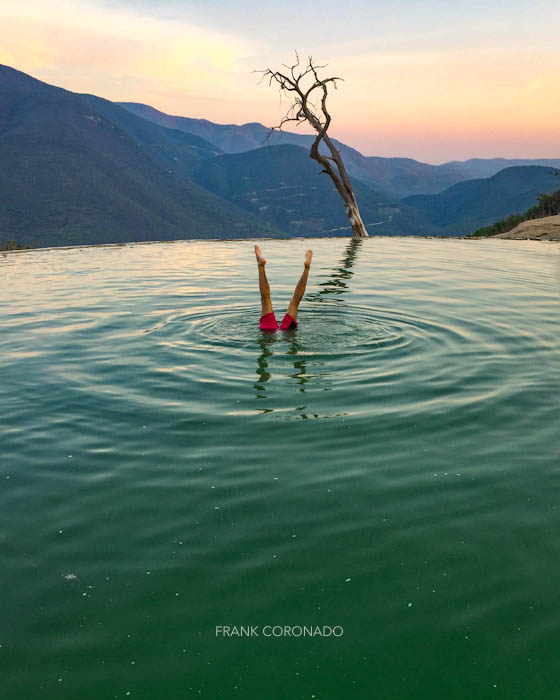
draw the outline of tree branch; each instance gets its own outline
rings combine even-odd
[[[284,64],[290,75],[270,69],[255,71],[263,74],[260,83],[268,77],[269,87],[276,83],[281,93],[288,93],[292,104],[278,126],[271,128],[267,136],[267,142],[275,130],[281,131],[284,124],[294,122],[298,125],[305,122],[310,124],[317,134],[311,146],[309,155],[323,167],[322,173],[328,174],[343,200],[355,236],[367,236],[359,211],[351,183],[339,152],[327,134],[332,119],[327,107],[328,87],[331,83],[337,90],[337,82],[343,78],[335,77],[320,78],[319,73],[327,65],[315,65],[310,55],[307,66],[302,69],[298,52],[296,50],[296,62],[290,66]],[[320,109],[310,100],[317,90],[320,95]],[[319,148],[322,141],[331,153],[330,157],[320,153]],[[311,85],[306,84],[311,76]]]

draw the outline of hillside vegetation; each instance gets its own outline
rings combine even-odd
[[[560,214],[560,188],[558,190],[550,194],[544,194],[539,197],[537,205],[531,207],[522,214],[512,214],[504,219],[500,219],[489,226],[479,228],[468,237],[485,237],[505,233],[512,230],[520,224],[525,221],[558,215]]]
[[[228,154],[199,162],[193,175],[197,182],[209,190],[242,208],[260,217],[272,225],[297,235],[328,234],[335,232],[351,232],[341,200],[330,179],[320,173],[320,166],[309,158],[307,150],[296,145],[285,145],[261,148],[238,154]],[[355,178],[353,184],[366,228],[370,234],[394,234],[421,233],[429,229],[422,215],[380,192],[376,192]]]
[[[14,240],[7,240],[0,244],[0,252],[22,250],[29,249],[33,246],[29,246],[21,244]]]

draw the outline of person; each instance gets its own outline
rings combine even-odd
[[[297,284],[285,315],[279,327],[275,317],[270,296],[270,287],[266,276],[265,267],[267,261],[262,255],[259,245],[255,245],[255,253],[258,265],[259,275],[259,286],[261,297],[261,308],[260,329],[265,331],[288,330],[293,329],[297,327],[297,318],[298,308],[305,292],[310,267],[313,253],[312,250],[307,250],[304,263],[304,270],[300,279]]]

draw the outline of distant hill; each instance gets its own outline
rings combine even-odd
[[[340,151],[349,174],[354,177],[394,198],[399,198],[409,194],[439,192],[451,185],[467,178],[462,171],[452,165],[436,166],[427,164],[408,158],[365,157],[358,151],[334,139],[332,140]],[[284,145],[291,144],[309,148],[315,137],[309,135],[298,134],[288,131],[275,131],[270,134],[270,129],[258,123],[250,123],[238,126],[233,124],[221,125],[207,120],[173,116],[164,113],[147,105],[130,102],[122,102],[118,104],[133,113],[163,126],[184,131],[198,136],[220,148],[226,153],[239,153],[261,148],[265,145]]]
[[[426,164],[410,158],[388,158],[362,155],[359,151],[333,139],[342,155],[349,174],[369,185],[374,189],[395,198],[401,198],[414,194],[436,194],[459,182],[475,178],[487,178],[508,167],[531,165],[560,167],[560,159],[509,159],[499,158],[485,159],[475,158],[464,161],[452,161],[438,165]],[[178,129],[198,136],[213,144],[225,153],[240,153],[270,145],[292,144],[308,148],[315,137],[286,131],[270,133],[270,129],[256,122],[239,125],[214,123],[208,120],[169,115],[148,105],[132,102],[119,102],[121,106],[140,117],[169,128]]]
[[[552,159],[512,159],[496,158],[486,159],[474,158],[464,161],[451,161],[443,165],[452,167],[463,174],[467,179],[486,178],[493,176],[502,170],[509,167],[528,166],[541,166],[553,168],[560,168],[560,158]]]
[[[0,66],[0,240],[16,240],[21,244],[55,245],[152,240],[195,237],[236,237],[260,235],[266,228],[259,219],[210,193],[176,172],[187,169],[202,156],[214,156],[216,148],[181,132],[169,132],[131,115],[117,106],[91,96],[82,96],[45,84],[9,67]],[[183,167],[182,159],[191,160],[191,165]]]
[[[540,195],[557,189],[559,181],[559,170],[540,166],[522,166],[508,168],[489,178],[471,180],[456,184],[438,195],[417,195],[404,198],[402,203],[414,208],[420,213],[441,233],[448,235],[465,235],[480,227],[493,223],[497,219],[515,212],[523,211],[536,203]]]
[[[240,153],[259,148],[265,145],[293,144],[306,146],[312,142],[312,136],[287,132],[273,132],[267,142],[270,130],[259,123],[248,123],[240,126],[233,124],[217,124],[205,119],[198,119],[169,115],[145,104],[130,102],[119,102],[118,105],[136,115],[168,128],[181,130],[200,137],[220,148],[225,153]]]
[[[335,230],[345,230],[350,233],[349,223],[341,200],[329,177],[320,173],[321,167],[309,158],[307,150],[295,145],[269,146],[243,153],[222,155],[213,159],[200,161],[194,173],[197,182],[218,195],[261,217],[271,224],[297,235],[307,235],[315,233],[329,233]],[[422,233],[428,228],[421,215],[382,193],[376,192],[358,180],[354,180],[353,184],[364,222],[370,234],[389,234]]]

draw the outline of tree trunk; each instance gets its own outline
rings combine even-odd
[[[303,110],[309,123],[314,127],[318,134],[310,150],[309,156],[323,166],[323,172],[329,175],[344,203],[345,210],[355,237],[367,237],[368,235],[362,220],[351,182],[342,160],[340,153],[326,132],[330,122],[330,116],[326,109],[326,90],[323,100],[323,111],[327,118],[324,126],[319,122],[315,115],[309,112],[305,103]],[[318,149],[321,141],[325,143],[331,154],[330,158],[321,154]],[[336,171],[332,164],[336,165]]]
[[[357,204],[351,201],[345,201],[345,207],[346,213],[350,222],[353,234],[356,237],[367,237],[368,235],[362,220]]]
[[[346,171],[339,152],[330,139],[325,133],[320,132],[311,147],[309,156],[324,167],[323,172],[329,175],[342,199],[343,199],[344,207],[351,226],[352,232],[354,237],[367,237],[368,234],[363,223],[352,185]],[[331,152],[331,158],[326,157],[319,152],[319,144],[322,138]],[[336,169],[332,166],[331,162],[334,162]]]

